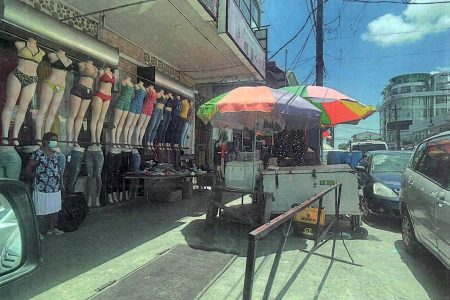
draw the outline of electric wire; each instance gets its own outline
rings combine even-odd
[[[393,4],[412,5],[426,5],[441,4],[445,4],[450,3],[450,1],[446,1],[426,2],[413,2],[410,0],[405,1],[401,1],[383,0],[372,1],[368,0],[342,0],[345,2],[363,3],[372,4]]]

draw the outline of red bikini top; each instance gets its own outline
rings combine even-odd
[[[114,84],[115,82],[115,77],[113,74],[111,79],[107,73],[105,73],[99,78],[100,82],[109,83]]]

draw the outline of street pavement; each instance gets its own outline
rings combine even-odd
[[[211,196],[208,192],[194,192],[194,198],[176,203],[156,203],[152,206],[142,200],[135,200],[92,210],[78,231],[58,236],[47,236],[42,243],[42,253],[43,259],[41,267],[30,276],[0,291],[0,299],[88,299],[105,287],[115,282],[178,244],[186,244],[199,249],[237,254],[237,258],[231,265],[206,291],[200,299],[242,299],[247,245],[247,234],[251,228],[245,225],[221,221],[211,225],[205,224],[206,199]],[[289,237],[268,299],[450,299],[450,274],[441,263],[426,251],[416,256],[411,256],[405,252],[402,246],[399,221],[379,218],[363,226],[370,232],[366,240],[351,239],[346,235],[336,243],[336,257],[341,260],[332,262],[324,256],[331,254],[331,241],[325,244],[304,263],[305,251],[311,248],[312,243],[291,233]],[[258,243],[255,278],[253,289],[253,299],[262,299],[278,245],[281,231],[277,230]],[[176,268],[173,264],[167,268]]]

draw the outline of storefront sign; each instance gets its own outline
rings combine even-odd
[[[247,58],[263,78],[265,77],[265,66],[266,54],[255,36],[254,32],[249,26],[238,6],[234,0],[227,0],[227,9],[226,32],[240,50]]]
[[[217,19],[218,14],[218,10],[219,0],[198,0],[203,7],[207,10],[214,19]]]

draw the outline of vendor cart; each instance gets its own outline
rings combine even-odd
[[[358,186],[357,175],[352,168],[347,165],[316,165],[314,166],[286,167],[280,167],[270,168],[262,172],[264,193],[273,193],[273,200],[271,210],[272,214],[281,214],[293,207],[324,190],[338,183],[342,183],[342,189],[340,209],[340,215],[350,215],[350,223],[353,230],[366,231],[360,229],[362,212],[360,211],[359,204]],[[335,213],[334,194],[330,193],[325,196],[323,200],[326,215],[332,215]]]

